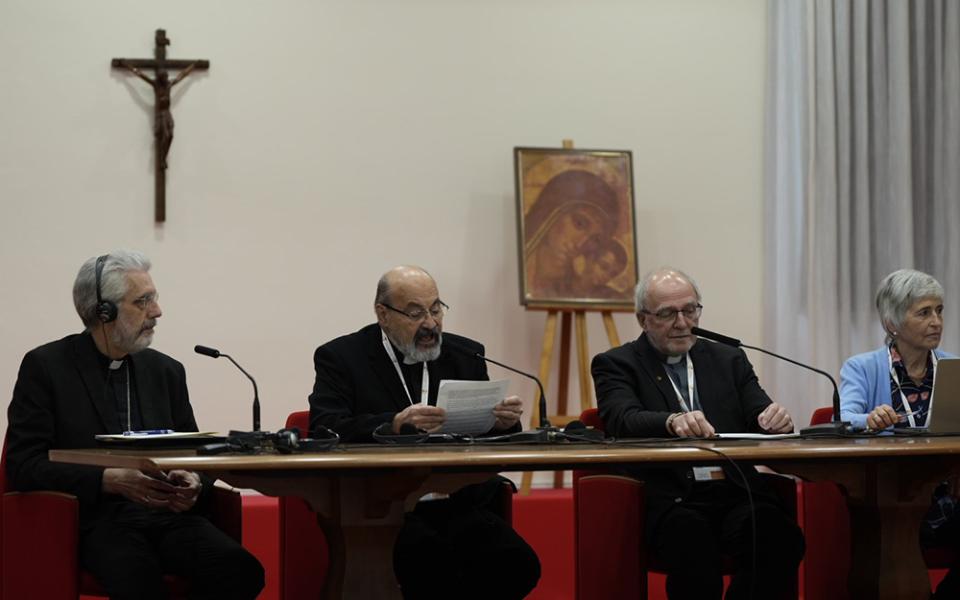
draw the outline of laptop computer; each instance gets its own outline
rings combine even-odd
[[[917,432],[944,435],[960,435],[960,358],[942,358],[937,361],[936,373],[929,410],[928,425],[924,428],[910,428]]]

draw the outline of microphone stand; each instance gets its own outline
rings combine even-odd
[[[268,432],[261,431],[260,406],[257,383],[253,377],[229,355],[213,348],[197,345],[194,349],[196,353],[215,358],[225,357],[251,381],[254,389],[254,397],[252,411],[253,430],[249,432],[230,430],[225,443],[210,444],[198,448],[198,454],[206,455],[227,452],[260,453],[270,447],[275,435]]]
[[[228,354],[220,353],[220,356],[228,359],[250,380],[253,385],[254,391],[254,397],[252,410],[253,432],[260,432],[261,423],[260,418],[260,404],[258,396],[258,390],[257,385],[253,377],[244,369]]]
[[[537,377],[485,356],[477,352],[473,352],[474,356],[530,379],[536,382],[539,392],[538,408],[540,425],[536,430],[509,434],[511,441],[522,442],[551,442],[557,440],[562,432],[559,428],[552,426],[546,412],[546,399],[542,384]]]
[[[754,350],[793,364],[822,375],[828,378],[833,387],[832,407],[833,411],[833,420],[829,423],[814,425],[799,430],[800,435],[844,435],[850,430],[850,423],[841,421],[840,416],[840,398],[837,384],[834,378],[828,373],[822,370],[761,348],[744,344],[738,339],[702,329],[698,327],[692,327],[691,333],[699,337],[734,347],[741,347]]]
[[[800,435],[842,435],[848,432],[850,423],[840,421],[840,400],[837,383],[831,375],[824,371],[777,354],[760,348],[741,343],[742,347],[755,350],[826,376],[830,381],[833,386],[832,406],[833,408],[833,418],[831,422],[808,426],[799,430]]]

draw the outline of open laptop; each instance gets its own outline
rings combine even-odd
[[[916,428],[914,431],[943,435],[953,434],[960,435],[960,358],[940,358],[937,363],[936,372],[929,412],[928,426],[924,428]]]

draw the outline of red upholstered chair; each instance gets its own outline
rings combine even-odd
[[[815,409],[811,417],[810,424],[812,425],[825,424],[832,421],[833,413],[832,407],[821,407],[816,409]]]
[[[325,536],[317,521],[317,517],[305,500],[298,497],[284,496],[279,498],[280,557],[280,597],[287,600],[320,598],[329,565],[329,551]],[[309,411],[296,411],[288,416],[285,427],[299,429],[303,437],[307,437],[309,429]]]
[[[933,547],[922,550],[922,553],[928,569],[947,569],[957,562],[958,557],[956,551],[948,547]],[[815,410],[811,418],[811,425],[826,423],[832,421],[833,411],[832,407],[820,407]],[[839,541],[846,544],[844,550],[849,550],[849,519],[847,519],[846,528],[846,538]]]
[[[643,482],[623,476],[592,472],[574,471],[574,489],[576,589],[578,599],[647,598],[647,571],[662,572],[652,557],[648,556],[643,546],[644,508]],[[830,482],[805,482],[773,474],[768,480],[784,502],[785,507],[797,520],[806,537],[807,553],[798,573],[798,592],[806,598],[829,599],[846,597],[846,575],[849,569],[849,520],[844,499],[838,487]],[[583,411],[579,419],[586,425],[604,429],[596,408]]]
[[[78,536],[78,502],[74,496],[60,492],[44,491],[22,493],[9,491],[6,478],[6,437],[0,457],[0,569],[0,599],[17,600],[24,598],[35,598],[47,600],[75,600],[79,595],[92,596],[105,596],[103,590],[92,576],[79,568],[77,552]],[[241,540],[241,494],[221,488],[215,488],[213,498],[213,522],[237,541]],[[180,578],[172,576],[166,578],[170,598],[187,597],[188,583]]]

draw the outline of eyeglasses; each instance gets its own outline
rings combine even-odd
[[[669,308],[665,308],[655,312],[648,311],[644,308],[639,311],[644,314],[650,315],[660,322],[674,322],[679,314],[683,314],[684,318],[690,320],[698,318],[701,314],[703,306],[699,303],[691,305],[688,305],[680,309]]]
[[[436,320],[442,319],[445,312],[450,307],[440,300],[438,300],[428,309],[418,307],[410,311],[406,311],[398,309],[386,303],[381,303],[381,305],[392,311],[396,312],[406,317],[415,322],[425,320],[428,315]]]
[[[159,295],[157,294],[145,294],[129,302],[141,310],[146,310],[148,306],[154,303],[158,303]]]

